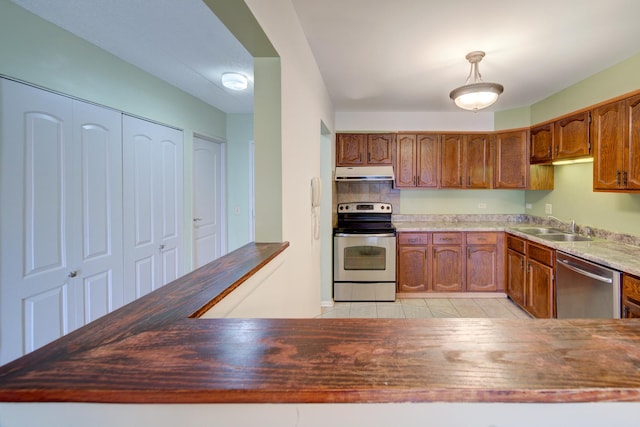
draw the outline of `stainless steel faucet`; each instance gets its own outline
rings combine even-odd
[[[561,220],[558,218],[551,215],[548,215],[547,218],[549,219],[553,219],[561,223],[562,224],[569,225],[569,230],[571,233],[575,233],[576,231],[576,225],[575,220],[571,219],[570,222],[566,222]]]

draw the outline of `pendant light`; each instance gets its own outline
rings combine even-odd
[[[486,108],[495,103],[504,89],[502,85],[495,83],[487,83],[483,82],[478,68],[478,64],[485,55],[485,52],[479,51],[473,51],[466,55],[466,59],[471,63],[471,69],[464,85],[455,89],[450,92],[450,97],[459,108],[475,111]]]

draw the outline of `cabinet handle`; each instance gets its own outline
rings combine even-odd
[[[623,171],[622,174],[622,178],[623,186],[626,187],[628,183],[627,180],[627,171]]]
[[[550,145],[548,148],[547,157],[550,158],[552,154],[551,150],[552,152]]]
[[[620,182],[621,172],[618,170],[616,173],[616,186],[620,186]]]
[[[449,237],[445,237],[440,240],[447,241],[451,241],[454,239]]]
[[[413,176],[413,185],[417,185],[417,177],[415,176]]]
[[[367,161],[370,162],[371,158],[370,152],[368,152],[367,155]]]
[[[560,146],[556,145],[555,150],[555,155],[557,156],[559,152],[559,147]]]
[[[416,238],[412,239],[409,239],[408,242],[411,243],[416,243],[420,240]]]
[[[469,175],[468,177],[468,178],[467,182],[468,180],[467,185],[469,185],[470,187],[471,183],[471,179]]]

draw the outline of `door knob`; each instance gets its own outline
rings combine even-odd
[[[204,219],[202,218],[193,218],[193,222],[203,221],[202,220]]]
[[[69,271],[68,277],[70,278],[74,278],[76,277],[78,272],[76,271],[71,271],[70,273]]]
[[[159,246],[159,250],[163,250],[165,247],[165,245],[164,244],[160,244]]]

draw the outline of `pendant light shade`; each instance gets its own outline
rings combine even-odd
[[[466,55],[466,59],[471,63],[471,70],[464,85],[455,89],[450,92],[450,97],[460,109],[476,111],[488,107],[497,101],[498,97],[502,93],[504,89],[502,85],[495,83],[487,83],[483,82],[478,68],[478,64],[486,54],[481,51],[475,51]]]

